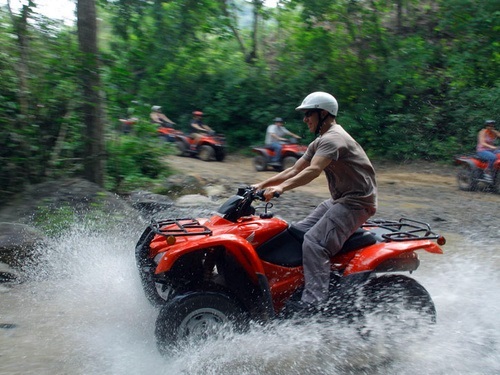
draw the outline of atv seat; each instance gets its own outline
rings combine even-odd
[[[257,253],[262,260],[271,263],[287,267],[296,267],[302,265],[302,244],[305,233],[292,225],[286,230],[265,243],[257,249]],[[358,228],[346,241],[338,254],[350,252],[376,243],[376,237],[370,232],[362,228]]]

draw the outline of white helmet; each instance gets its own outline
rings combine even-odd
[[[317,109],[322,109],[328,111],[331,115],[336,116],[338,111],[338,104],[336,99],[332,95],[325,92],[314,92],[305,97],[300,106],[296,108],[296,110]]]
[[[152,106],[151,110],[155,112],[157,112],[161,110],[161,106],[160,106],[154,105],[156,106]]]

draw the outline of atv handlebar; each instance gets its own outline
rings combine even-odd
[[[258,199],[262,201],[265,201],[266,199],[264,195],[265,189],[260,189],[262,190],[258,190],[254,193],[254,197],[255,195],[256,199]],[[274,192],[273,195],[273,197],[278,198],[280,197],[280,194],[278,192]]]

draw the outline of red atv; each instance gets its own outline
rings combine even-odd
[[[456,157],[454,163],[460,166],[460,168],[457,174],[458,189],[468,191],[475,191],[481,186],[492,189],[498,193],[500,193],[500,153],[499,153],[493,167],[494,171],[492,181],[484,178],[484,174],[488,164],[485,160],[478,158],[476,154],[464,155]]]
[[[184,134],[182,131],[173,128],[173,124],[165,123],[161,124],[163,125],[158,126],[158,127],[157,131],[159,136],[163,139],[168,142],[175,142],[176,140],[176,136],[180,136]]]
[[[283,170],[293,166],[298,159],[304,154],[307,149],[307,146],[301,145],[292,140],[288,143],[283,144],[280,156],[279,162],[275,164],[270,162],[275,155],[274,151],[269,145],[257,146],[252,149],[256,154],[253,160],[254,167],[258,171],[264,171],[271,167],[277,170]]]
[[[213,133],[213,134],[204,134],[195,148],[194,145],[194,138],[189,135],[181,134],[175,136],[175,140],[180,156],[196,156],[205,161],[209,161],[213,160],[220,161],[224,160],[226,153],[225,147],[226,147],[225,137],[223,135]]]
[[[153,221],[142,234],[136,246],[136,261],[145,294],[152,304],[161,308],[157,319],[155,332],[159,350],[165,354],[178,345],[189,340],[203,340],[227,327],[234,329],[245,329],[250,319],[263,322],[282,315],[286,301],[299,298],[303,287],[302,244],[304,233],[268,211],[271,204],[267,203],[259,216],[251,202],[263,199],[262,192],[256,192],[250,187],[243,187],[222,205],[214,216],[207,218],[182,218]],[[355,322],[371,314],[391,319],[391,325],[407,324],[404,329],[413,330],[435,322],[435,306],[428,292],[414,279],[393,272],[413,272],[420,266],[416,250],[424,250],[430,253],[442,254],[441,246],[446,240],[432,231],[428,224],[408,219],[397,221],[371,221],[359,228],[345,243],[342,250],[332,258],[331,281],[329,302],[321,308],[321,316]],[[405,310],[411,316],[401,319]]]

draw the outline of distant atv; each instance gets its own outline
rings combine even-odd
[[[175,142],[176,140],[176,136],[184,135],[183,134],[183,132],[174,128],[173,129],[173,124],[172,124],[165,123],[158,127],[157,131],[159,136],[163,139],[168,142]]]
[[[224,160],[226,153],[225,147],[226,147],[224,135],[212,133],[214,134],[206,134],[202,136],[197,146],[195,146],[194,138],[189,135],[181,134],[175,135],[175,140],[180,156],[190,156],[197,157],[204,161],[209,161],[213,160],[220,161]]]
[[[497,154],[497,159],[494,164],[493,181],[489,181],[484,178],[484,174],[488,164],[485,160],[478,158],[476,154],[469,154],[456,157],[454,163],[460,166],[460,168],[457,174],[458,189],[466,191],[476,191],[480,186],[492,189],[498,193],[500,193],[500,154]]]
[[[283,170],[293,166],[298,159],[304,154],[307,149],[307,146],[301,145],[294,140],[290,140],[289,143],[283,144],[280,156],[278,163],[271,163],[271,159],[276,155],[270,145],[257,146],[252,149],[256,154],[253,161],[254,166],[257,171],[264,171],[271,167],[277,170]]]

